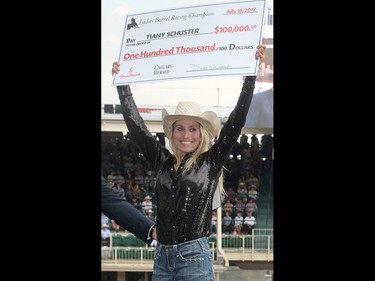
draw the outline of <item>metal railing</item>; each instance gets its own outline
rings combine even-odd
[[[253,229],[251,235],[222,235],[222,248],[229,260],[255,261],[273,261],[274,242],[273,235],[273,229],[268,229]],[[122,263],[127,263],[148,264],[153,263],[155,252],[155,248],[144,244],[144,246],[128,246],[124,245],[118,246],[102,246],[102,262],[115,264]],[[214,263],[220,263],[221,259],[216,247],[217,245],[216,235],[211,235],[209,238],[210,247]],[[127,238],[133,237],[136,241],[137,238],[131,234],[127,234]]]

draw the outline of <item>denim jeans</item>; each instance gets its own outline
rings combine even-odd
[[[163,245],[159,243],[157,244],[155,254],[152,281],[214,281],[214,274],[212,256],[209,246],[208,237],[204,237],[174,245]]]

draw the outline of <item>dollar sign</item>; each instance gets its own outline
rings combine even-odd
[[[219,31],[219,27],[217,25],[215,29],[215,33],[216,35]]]

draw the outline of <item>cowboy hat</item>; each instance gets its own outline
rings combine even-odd
[[[172,135],[172,131],[173,123],[178,120],[185,119],[193,120],[201,124],[204,129],[208,132],[211,139],[216,137],[220,131],[221,127],[221,123],[216,113],[212,111],[207,111],[202,113],[200,107],[196,102],[192,101],[182,101],[177,104],[174,115],[170,114],[164,108],[162,111],[162,119],[165,136],[171,140]]]

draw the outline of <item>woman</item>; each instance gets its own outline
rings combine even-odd
[[[223,127],[217,115],[211,111],[201,112],[199,105],[195,102],[185,101],[178,103],[174,114],[170,114],[163,108],[162,115],[164,134],[169,141],[172,152],[154,138],[147,128],[139,113],[131,92],[129,85],[117,86],[120,101],[124,118],[132,140],[136,142],[145,158],[159,171],[157,177],[155,188],[155,194],[157,214],[156,229],[158,242],[156,248],[152,280],[156,281],[160,280],[167,281],[172,280],[207,281],[214,280],[213,264],[208,239],[211,234],[211,220],[212,210],[219,206],[218,201],[218,193],[224,194],[222,183],[222,169],[230,154],[233,146],[239,137],[244,124],[255,86],[256,76],[247,76],[245,80],[236,106]],[[265,59],[265,45],[258,45],[255,58]],[[119,63],[114,62],[112,68],[112,74],[119,74]]]

